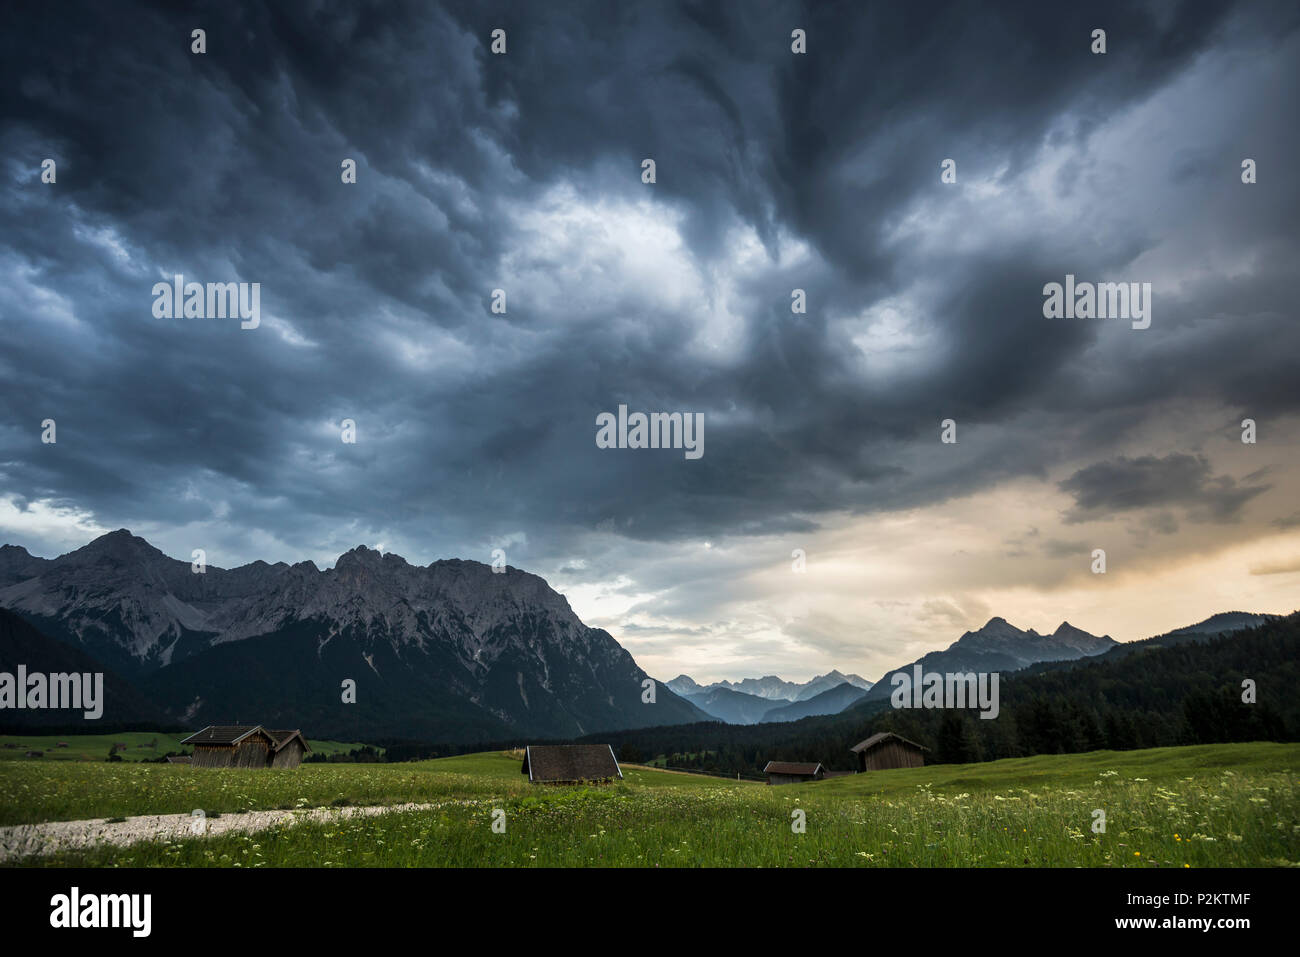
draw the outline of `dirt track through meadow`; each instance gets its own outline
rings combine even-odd
[[[198,818],[190,814],[147,815],[111,822],[107,819],[50,822],[0,827],[0,862],[33,855],[40,855],[107,845],[124,846],[141,841],[175,840],[205,836],[254,832],[285,824],[291,825],[302,822],[318,822],[387,813],[435,809],[451,802],[436,803],[410,803],[388,806],[347,807],[289,811],[281,810],[223,813],[216,817]]]

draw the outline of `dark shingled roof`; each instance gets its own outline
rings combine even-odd
[[[762,773],[769,774],[798,775],[815,775],[822,766],[818,763],[802,763],[769,761]]]
[[[263,730],[260,726],[210,726],[182,740],[180,744],[208,744],[219,745],[234,744],[255,732]]]
[[[306,752],[311,750],[306,740],[299,730],[273,730],[259,726],[210,726],[182,740],[180,744],[211,745],[228,745],[237,743],[256,733],[260,733],[269,738],[275,751],[279,751],[296,737],[301,741]]]
[[[279,751],[296,738],[301,740],[304,750],[309,751],[311,750],[305,738],[301,734],[300,730],[281,730],[263,729],[269,734],[275,743],[275,750]]]
[[[603,780],[623,776],[610,745],[557,745],[553,746],[530,746],[526,748],[521,772],[529,775],[530,782],[569,782]]]
[[[892,732],[879,732],[851,747],[851,751],[860,753],[870,749],[890,739],[894,739],[907,745],[927,752],[929,749]]]

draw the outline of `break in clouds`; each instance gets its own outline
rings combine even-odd
[[[896,4],[421,4],[85,4],[8,8],[2,36],[0,311],[0,532],[47,557],[124,525],[180,558],[201,545],[215,564],[333,558],[356,543],[376,544],[421,563],[448,556],[507,561],[546,575],[653,667],[709,643],[799,674],[897,657],[839,602],[862,593],[862,580],[823,581],[817,606],[777,612],[761,602],[788,582],[791,550],[807,549],[810,581],[822,546],[851,562],[872,528],[1016,489],[1030,491],[1015,527],[967,526],[898,613],[916,623],[938,602],[935,644],[989,609],[978,590],[1026,584],[1019,571],[966,582],[951,556],[976,551],[989,568],[1019,549],[1038,561],[1097,546],[1087,523],[1129,516],[1115,535],[1154,551],[1188,533],[1209,551],[1284,531],[1293,507],[1300,329],[1295,320],[1298,10],[1290,3],[1044,5]],[[622,408],[700,416],[708,454],[593,443],[598,415]],[[1044,285],[1068,278],[1139,285],[1150,324],[1044,316]],[[154,288],[178,276],[260,290],[257,323],[185,313],[183,287],[156,311]],[[1239,440],[1243,418],[1260,424],[1250,457]],[[594,589],[619,597],[613,606],[580,603]],[[806,31],[807,54],[791,53],[792,29]],[[57,445],[40,442],[44,420],[57,421]],[[506,30],[506,54],[490,52],[492,30]],[[1090,51],[1097,27],[1107,30],[1106,54]],[[206,53],[190,52],[193,29],[205,30]],[[939,441],[945,419],[956,423],[956,444]]]

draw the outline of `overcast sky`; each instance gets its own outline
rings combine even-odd
[[[1133,640],[1231,609],[1288,613],[1300,606],[1300,326],[1298,322],[1300,10],[1294,3],[1004,4],[563,3],[539,4],[202,4],[54,4],[0,12],[0,539],[49,558],[124,526],[180,559],[203,547],[215,566],[310,558],[322,566],[361,543],[423,563],[450,557],[506,561],[547,577],[589,625],[605,627],[655,676],[807,678],[835,667],[872,678],[997,616],[1047,632],[1061,622]],[[1152,283],[1151,328],[1120,320],[1043,318],[1043,286],[1066,278]],[[260,282],[261,321],[155,318],[152,285],[180,273],[190,282]],[[704,414],[704,451],[597,448],[596,415],[628,409]],[[1242,443],[1241,419],[1257,421],[1257,443]],[[506,54],[489,51],[494,28],[506,30]],[[806,30],[807,54],[791,52],[793,29]],[[206,30],[206,54],[190,52],[194,28]],[[56,420],[57,442],[41,443],[42,420]],[[1107,573],[1092,574],[1094,548],[1106,549]],[[791,313],[794,288],[806,290],[807,313]],[[956,420],[956,444],[939,441],[945,418]],[[342,183],[343,159],[357,161],[357,183]],[[1095,28],[1106,29],[1106,54],[1091,53]],[[1245,158],[1256,160],[1257,183],[1241,182]],[[506,291],[506,314],[491,311],[493,289]],[[956,183],[941,182],[943,160],[956,160]],[[342,420],[356,421],[356,443],[341,441]],[[656,183],[642,182],[643,159],[656,161]]]

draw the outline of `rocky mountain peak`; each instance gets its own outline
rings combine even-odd
[[[705,689],[689,676],[683,673],[670,680],[665,683],[670,689],[679,694],[696,694],[701,692]]]
[[[1003,638],[1023,638],[1029,636],[1038,637],[1037,633],[1033,629],[1023,630],[1013,625],[1004,618],[996,615],[988,621],[981,628],[974,632],[970,632],[966,634]]]
[[[1052,634],[1052,637],[1074,637],[1084,635],[1091,637],[1087,632],[1072,625],[1067,621],[1063,621]]]
[[[456,733],[462,720],[486,735],[505,735],[515,726],[543,736],[577,736],[594,730],[705,719],[705,713],[667,691],[651,704],[642,701],[644,672],[607,632],[587,627],[545,579],[512,567],[497,569],[476,561],[442,560],[415,567],[400,556],[360,545],[340,555],[334,567],[322,570],[309,561],[269,564],[261,560],[230,569],[208,564],[202,575],[122,528],[52,561],[34,558],[18,547],[0,552],[0,605],[49,628],[125,677],[158,686],[174,712],[186,714],[198,694],[216,720],[226,720],[239,701],[278,701],[283,695],[279,674],[306,669],[319,687],[337,686],[338,675],[364,675],[377,699],[403,703],[385,710],[393,728],[405,727],[402,709],[425,716],[429,735]]]
[[[382,564],[383,554],[364,545],[359,545],[339,556],[334,565],[336,570],[342,570],[353,567],[374,567]]]
[[[126,562],[148,562],[160,559],[169,560],[167,556],[144,539],[123,528],[100,536],[81,548],[68,553],[57,560],[61,562],[74,562],[87,559],[94,561],[98,561],[106,558]]]

